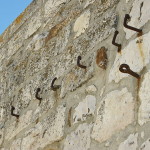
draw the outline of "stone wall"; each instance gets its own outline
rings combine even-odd
[[[1,51],[0,56],[0,149],[3,150],[150,150],[150,63],[150,46],[149,42],[150,36],[150,14],[149,12],[150,0],[34,0],[26,9],[6,30],[0,37],[0,47]],[[139,79],[125,73],[119,71],[120,64],[129,64],[130,69],[140,75]],[[127,24],[143,31],[140,35],[136,32],[128,29],[123,26],[125,14],[129,14],[131,18]],[[118,48],[111,43],[116,30],[120,31],[116,39],[116,43],[121,44],[121,52],[117,52]],[[77,64],[78,56],[81,56],[80,67]],[[12,106],[15,108],[13,111]]]

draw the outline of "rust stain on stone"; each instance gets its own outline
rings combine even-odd
[[[138,35],[138,40],[136,42],[138,46],[140,53],[140,54],[142,58],[144,64],[145,57],[143,51],[143,38],[141,34],[139,37]]]
[[[21,14],[16,18],[15,23],[18,24],[22,21],[24,15],[22,14]]]
[[[63,28],[64,27],[73,19],[78,15],[81,13],[77,11],[77,12],[70,13],[72,14],[67,18],[62,21],[58,24],[51,28],[47,37],[45,41],[45,44],[54,37],[57,36],[57,35]]]
[[[3,38],[4,37],[0,36],[0,42],[3,42]]]
[[[96,63],[98,66],[99,67],[106,70],[107,64],[107,59],[108,61],[107,57],[106,48],[105,47],[101,47],[97,52],[96,61]]]
[[[64,20],[60,23],[56,25],[53,27],[52,28],[49,32],[49,33],[45,41],[46,43],[51,39],[57,35],[60,30],[62,30],[63,27],[67,24],[68,20],[66,20],[68,19]]]

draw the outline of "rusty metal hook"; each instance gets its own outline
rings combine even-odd
[[[121,50],[121,44],[119,44],[115,42],[116,40],[116,38],[119,32],[117,31],[115,31],[114,36],[112,42],[112,44],[118,47],[118,52],[122,51]]]
[[[55,91],[60,88],[60,85],[54,85],[54,83],[57,79],[57,77],[56,77],[52,80],[51,84],[51,88],[54,92]]]
[[[13,113],[13,112],[15,109],[15,107],[13,106],[11,106],[11,115],[16,117],[18,120],[19,116],[19,115]]]
[[[42,98],[39,97],[38,94],[41,90],[40,88],[37,88],[35,98],[36,96],[36,99],[40,100],[41,103]]]
[[[127,21],[131,19],[130,15],[128,14],[126,14],[124,20],[124,24],[123,24],[125,28],[132,30],[136,32],[137,32],[141,33],[142,31],[142,29],[138,29],[131,26],[127,25]]]
[[[86,69],[86,66],[80,64],[81,56],[78,56],[77,61],[77,66],[81,68]]]
[[[126,64],[122,64],[122,66],[121,64],[119,68],[120,72],[125,73],[127,73],[138,79],[140,79],[140,75],[139,75],[131,70],[129,66]]]

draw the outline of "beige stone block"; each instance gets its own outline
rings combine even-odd
[[[104,97],[100,104],[100,106],[97,111],[97,115],[95,123],[93,129],[92,134],[92,138],[99,142],[103,142],[110,138],[113,134],[117,134],[119,131],[124,129],[130,124],[134,121],[134,103],[132,94],[126,89],[128,88],[124,88],[121,90],[116,90],[109,93]]]
[[[0,128],[0,146],[2,144],[4,136],[4,128]]]
[[[90,148],[91,138],[90,140],[90,135],[92,124],[89,125],[86,123],[79,125],[77,129],[74,131],[70,133],[72,134],[67,135],[67,136],[64,143],[64,149],[62,150],[88,150]]]
[[[61,91],[60,96],[61,98],[65,97],[65,96],[68,92],[69,91],[73,91],[82,84],[87,81],[91,78],[92,78],[94,71],[94,65],[95,53],[94,55],[90,57],[84,61],[80,61],[82,62],[80,63],[88,68],[86,70],[77,66],[76,66],[68,72],[68,73],[64,78],[61,85]]]
[[[91,85],[87,87],[86,88],[86,92],[89,93],[96,93],[97,89],[95,85]]]
[[[30,110],[26,112],[27,113],[19,117],[19,121],[17,121],[19,122],[15,121],[9,124],[9,126],[7,126],[6,134],[5,138],[6,140],[10,140],[18,134],[24,129],[31,123],[32,111],[33,110]]]
[[[14,140],[12,144],[13,145],[11,145],[9,150],[21,150],[20,145],[21,147],[21,139],[16,139],[18,140]]]
[[[141,146],[139,150],[149,150],[150,148],[150,139],[147,139]]]
[[[61,140],[64,134],[65,118],[65,114],[66,106],[64,105],[62,105],[57,108],[57,112],[56,114],[52,113],[43,120],[37,124],[36,124],[34,128],[32,128],[28,131],[25,133],[25,137],[23,139],[21,147],[21,150],[25,150],[29,149],[32,150],[36,150],[40,148],[42,149],[43,148],[50,144],[51,144],[56,141]]]
[[[88,116],[93,115],[94,115],[95,110],[96,106],[96,97],[92,95],[87,95],[83,101],[79,103],[77,107],[75,109],[75,113],[73,115],[74,124],[80,121],[85,121]]]
[[[75,37],[74,38],[78,37],[79,36],[83,33],[84,33],[87,28],[88,28],[90,21],[90,10],[85,11],[83,14],[81,14],[80,18],[79,16],[75,22],[73,29],[75,33]]]
[[[27,29],[25,35],[25,39],[29,38],[31,35],[32,35],[41,27],[42,23],[41,12],[39,11],[38,13],[31,18],[27,25]]]
[[[59,11],[59,6],[60,8],[63,3],[66,3],[67,0],[54,0],[54,1],[52,0],[48,0],[45,4],[44,11],[45,9],[45,14],[43,15],[47,18],[51,18],[54,17],[57,12]]]
[[[148,122],[149,120],[150,122],[150,93],[149,95],[150,91],[150,87],[149,89],[150,81],[150,71],[148,72],[144,75],[144,79],[141,85],[139,93],[140,103],[140,105],[138,113],[138,122],[141,126]]]
[[[137,150],[138,144],[137,137],[138,139],[138,134],[133,134],[129,135],[129,136],[125,141],[120,144],[118,150]]]

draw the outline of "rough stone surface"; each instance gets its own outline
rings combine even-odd
[[[149,62],[150,52],[150,46],[148,40],[150,37],[150,32],[149,32],[141,37],[137,38],[134,40],[132,40],[122,51],[120,56],[120,53],[117,54],[113,65],[110,71],[109,78],[109,82],[115,81],[117,83],[122,79],[129,76],[129,74],[126,74],[119,71],[119,69],[120,65],[125,63],[125,64],[129,65],[130,69],[134,71],[135,72],[139,73]]]
[[[90,147],[91,140],[90,138],[90,134],[92,125],[91,124],[89,125],[85,123],[86,124],[83,124],[79,125],[79,126],[76,130],[66,137],[64,145],[64,149],[62,150],[71,150],[69,149],[74,150],[88,150]]]
[[[65,111],[66,107],[64,105],[57,107],[57,114],[55,115],[53,114],[49,116],[41,122],[39,122],[36,126],[25,133],[25,139],[24,137],[22,143],[21,148],[23,150],[29,149],[32,150],[37,150],[39,148],[43,148],[47,145],[52,143],[61,139],[64,133],[65,117]]]
[[[148,72],[144,75],[144,79],[141,86],[139,93],[139,96],[141,104],[139,108],[138,117],[138,121],[141,126],[147,122],[150,121],[150,97],[148,93],[150,92],[149,86],[150,82],[150,71]]]
[[[106,141],[108,139],[114,134],[119,131],[123,129],[134,121],[134,103],[132,94],[129,92],[128,92],[127,88],[123,88],[121,91],[117,90],[111,92],[107,94],[105,98],[102,101],[97,111],[97,116],[93,129],[92,134],[92,138],[100,142]],[[114,117],[111,117],[112,116]]]
[[[73,27],[75,33],[75,37],[74,38],[78,37],[79,36],[83,33],[85,32],[86,28],[88,28],[89,24],[90,16],[90,11],[89,10],[85,12],[78,18],[77,19],[74,25],[74,29]]]
[[[87,95],[85,99],[81,102],[79,104],[75,109],[75,114],[74,112],[73,117],[74,123],[77,123],[78,121],[82,121],[86,120],[87,116],[92,115],[94,115],[94,113],[96,105],[96,100],[95,96],[89,95]]]
[[[98,90],[97,89],[95,85],[91,85],[87,87],[86,90],[87,93],[94,93]]]
[[[149,42],[150,36],[150,29],[149,0],[34,0],[14,21],[0,36],[0,135],[0,150],[118,150],[149,150],[149,140],[150,134],[149,130],[150,120],[150,111],[149,107],[150,95],[149,87],[150,69],[150,46]],[[119,68],[122,63],[128,64],[131,70],[139,74],[141,78],[137,80],[133,76],[119,72]],[[131,18],[127,24],[137,28],[141,28],[143,32],[139,34],[123,27],[123,23],[125,14],[129,14]],[[116,47],[112,45],[112,41],[115,30],[119,31],[116,42],[122,45],[122,49],[120,53],[116,52]],[[77,60],[78,56],[81,56],[80,65],[78,65]],[[10,112],[13,105],[16,109],[12,112]],[[85,70],[79,66],[86,66]],[[20,116],[15,118],[14,113]]]
[[[149,150],[150,148],[150,139],[148,139],[148,140],[144,142],[141,146],[139,150]]]
[[[137,142],[138,134],[133,134],[129,135],[129,136],[125,141],[120,144],[118,150],[128,150],[126,149],[131,150],[137,150],[138,144]]]

